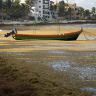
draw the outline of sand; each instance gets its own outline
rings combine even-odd
[[[85,51],[85,50],[88,51],[94,50],[96,49],[95,42],[96,44],[96,40],[93,39],[96,37],[95,33],[96,35],[96,29],[84,29],[84,32],[79,36],[78,40],[74,41],[62,41],[52,40],[54,41],[50,40],[25,40],[23,41],[22,39],[21,41],[19,40],[17,41],[12,38],[13,37],[5,38],[1,35],[8,33],[6,32],[10,32],[12,30],[4,30],[1,32],[0,33],[1,33],[0,40],[0,46],[4,46],[5,47],[1,48],[0,52],[27,52],[37,50],[49,50],[56,49],[69,50],[78,51],[82,51],[80,50]],[[51,34],[49,35],[53,34],[62,34],[70,32],[74,32],[79,30],[81,29],[73,28],[62,28],[61,32],[59,33],[57,32],[59,31],[55,29],[55,32],[54,30],[54,26],[53,29],[51,29],[47,30],[47,28],[43,29],[42,28],[38,30],[34,33],[34,30],[28,30],[18,31],[18,33],[23,34]],[[40,43],[45,44],[45,43],[54,44],[52,43],[59,45],[55,47],[45,46],[39,46],[39,48],[35,48],[37,47],[34,48],[33,47],[31,48],[30,49],[31,44],[33,46],[37,45],[38,46]],[[75,45],[77,46],[65,46],[59,47],[63,44]],[[28,48],[26,47],[27,48],[23,47],[13,47],[16,46],[20,46],[18,45],[25,46],[29,46]],[[91,34],[85,33],[85,32],[89,32],[93,34]],[[85,37],[86,35],[86,39]],[[84,47],[81,47],[82,46]]]
[[[53,62],[58,62],[60,63],[61,61],[65,62],[75,62],[70,66],[75,67],[73,66],[78,67],[84,66],[88,67],[94,67],[96,66],[94,58],[96,57],[94,52],[96,51],[96,41],[94,40],[86,40],[82,32],[77,41],[69,41],[49,40],[15,40],[11,37],[7,38],[5,38],[2,36],[0,36],[0,64],[2,67],[0,68],[0,72],[2,79],[0,79],[0,84],[2,85],[0,89],[0,95],[3,96],[92,96],[92,94],[85,91],[81,91],[80,88],[85,87],[96,87],[96,82],[91,80],[92,81],[86,82],[82,80],[77,76],[81,75],[78,73],[80,72],[74,73],[74,70],[69,70],[69,69],[65,72],[59,70],[55,70],[52,66]],[[54,32],[54,28],[52,26],[48,31],[44,31],[48,29],[47,28],[43,29],[42,28],[34,31],[35,30],[19,30],[20,33],[29,34],[60,34],[58,30],[56,28]],[[78,30],[80,29],[68,28],[62,28],[62,32],[61,33],[73,32]],[[84,29],[84,31],[90,32],[94,34],[96,34],[96,29]],[[4,30],[0,32],[1,34],[5,34],[11,30]],[[89,34],[85,35],[89,38],[90,38]],[[88,55],[90,56],[86,55],[86,54],[90,54]],[[93,54],[93,55],[89,55],[91,54]]]

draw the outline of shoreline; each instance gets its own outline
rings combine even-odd
[[[24,22],[16,21],[4,22],[5,21],[1,22],[0,21],[0,26],[4,26],[17,25],[24,25],[28,26],[33,25],[59,25],[57,24],[65,25],[69,25],[82,24],[96,24],[96,20],[79,20],[75,21],[76,20],[72,21],[66,21],[62,22],[64,21],[56,22],[37,22],[37,23],[33,21],[28,21]]]

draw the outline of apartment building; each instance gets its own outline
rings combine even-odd
[[[34,10],[35,9],[33,14],[36,14],[36,12],[38,16],[36,17],[40,17],[39,18],[48,20],[50,17],[49,13],[50,15],[50,0],[36,0],[34,3],[34,8],[35,6]]]
[[[83,14],[81,13],[80,12],[80,7],[78,5],[77,7],[75,3],[66,3],[65,5],[65,9],[66,15],[62,18],[65,19],[69,19],[73,20],[76,19],[74,20],[78,19],[82,19],[83,18]]]

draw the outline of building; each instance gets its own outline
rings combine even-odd
[[[36,20],[40,19],[38,20],[44,20],[49,21],[63,19],[68,19],[73,20],[80,19],[84,18],[82,12],[80,12],[80,7],[76,6],[76,4],[74,3],[65,3],[64,8],[65,6],[64,12],[65,10],[65,16],[61,17],[58,16],[58,6],[59,4],[55,2],[48,0],[34,0],[34,4],[32,5],[35,6],[31,8],[29,16],[32,17],[36,18],[34,19]],[[55,4],[57,8],[55,9],[57,10],[52,9],[54,10],[49,9],[52,8],[49,6],[55,6]]]
[[[31,15],[35,16],[35,18],[40,18],[42,21],[42,19],[49,20],[50,16],[50,0],[38,0],[34,1],[34,8],[35,6],[34,11],[31,11],[32,14]],[[35,14],[36,15],[34,15],[34,14]]]
[[[96,20],[96,13],[92,13],[91,15],[90,13],[90,17],[92,20]]]
[[[64,19],[68,19],[72,20],[81,19],[83,18],[83,16],[82,12],[79,11],[81,11],[81,7],[75,5],[77,4],[73,3],[66,3],[65,6],[65,14]]]

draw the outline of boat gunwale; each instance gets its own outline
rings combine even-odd
[[[65,33],[54,35],[36,35],[32,34],[34,35],[26,34],[14,34],[11,36],[16,37],[20,36],[25,37],[43,37],[41,38],[46,37],[46,38],[49,37],[59,37],[70,36],[75,34],[79,34],[83,31],[80,30],[79,31],[67,33]]]

